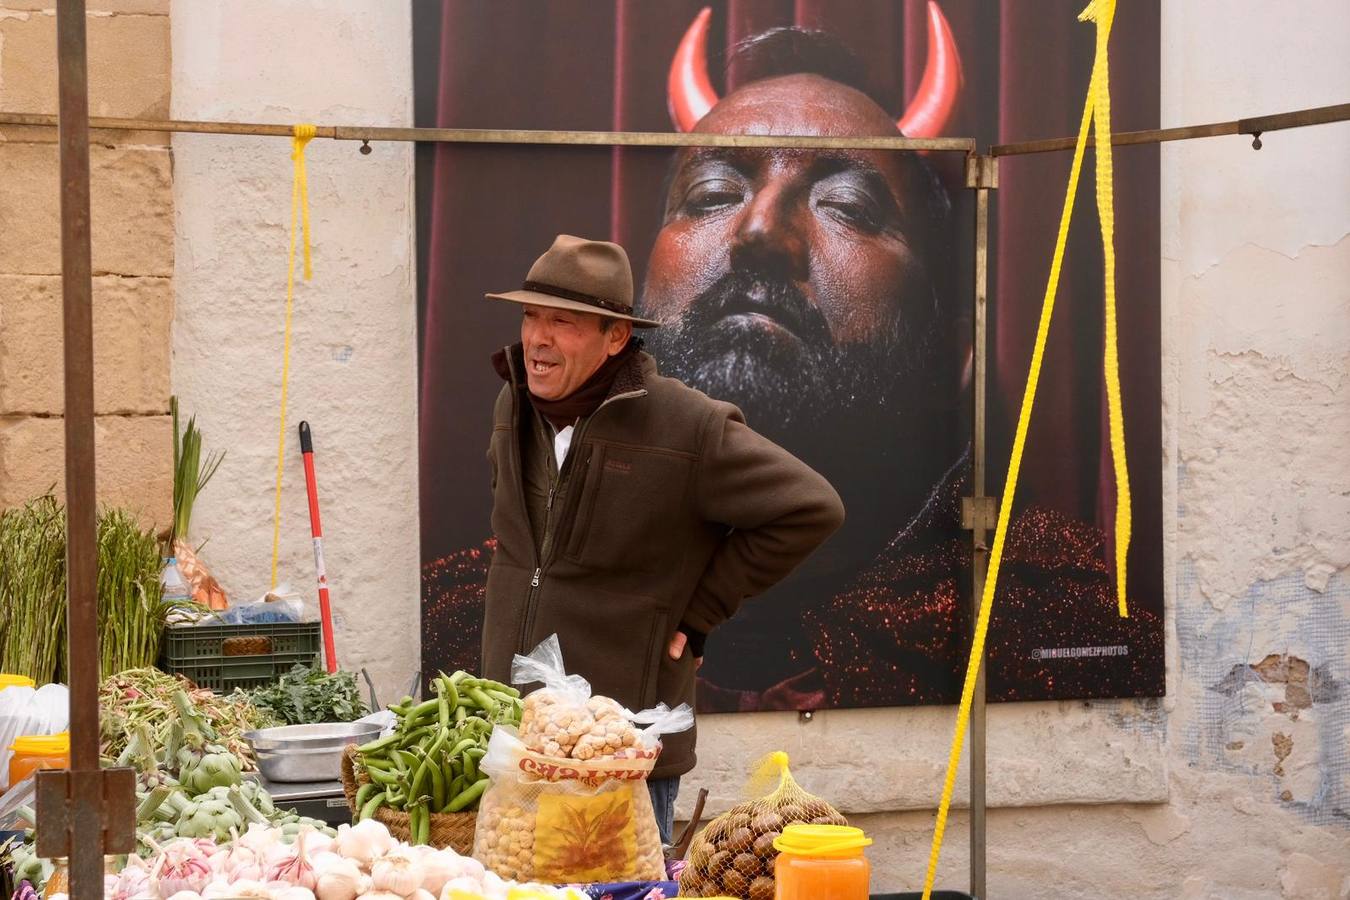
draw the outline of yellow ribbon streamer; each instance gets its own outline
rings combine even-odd
[[[1113,1],[1105,5],[1097,0],[1095,13],[1092,5],[1079,17],[1081,22],[1092,14],[1097,18],[1097,36],[1090,92],[1094,118],[1096,191],[1104,265],[1104,376],[1107,394],[1111,452],[1117,492],[1115,515],[1115,559],[1118,611],[1120,618],[1128,617],[1126,570],[1132,525],[1130,488],[1126,454],[1118,356],[1115,281],[1113,162],[1111,136],[1108,40],[1115,9]]]
[[[297,223],[301,226],[303,246],[303,278],[307,281],[312,278],[310,223],[305,156],[305,148],[316,132],[314,124],[296,124],[293,131],[292,157],[294,164],[284,332],[274,512],[274,526],[270,583],[273,590],[277,585],[282,486],[284,463],[286,413],[290,355],[292,340],[292,321],[297,243]]]
[[[1118,361],[1115,345],[1113,218],[1109,118],[1108,44],[1115,11],[1115,0],[1093,0],[1078,19],[1096,22],[1096,49],[1093,69],[1082,115],[1034,345],[1030,369],[1024,393],[971,648],[922,892],[925,900],[931,896],[977,678],[984,655],[987,630],[1031,416],[1039,380],[1090,125],[1095,129],[1098,203],[1106,265],[1107,326],[1105,363],[1110,411],[1113,457],[1119,482],[1117,520],[1117,570],[1120,613],[1125,616],[1124,551],[1129,541],[1129,494],[1127,481],[1119,481],[1125,465],[1123,427],[1120,411]]]

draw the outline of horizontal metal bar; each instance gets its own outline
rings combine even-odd
[[[410,128],[316,125],[316,138],[355,141],[376,141],[598,146],[787,148],[798,149],[871,149],[875,150],[973,152],[976,145],[975,139],[958,137],[923,139],[883,136],[837,137],[815,136],[729,135],[696,133]],[[290,137],[294,133],[292,125],[178,120],[163,120],[91,117],[91,130],[118,130]],[[55,127],[58,119],[54,115],[0,112],[0,125]]]
[[[1350,120],[1350,104],[1340,104],[1225,122],[1170,128],[1114,133],[1112,137],[1112,145],[1151,144],[1189,139],[1242,134],[1257,134],[1270,131]],[[992,156],[1006,156],[1072,150],[1077,142],[1073,136],[998,145],[991,147]],[[1090,147],[1095,141],[1090,137],[1088,143]]]

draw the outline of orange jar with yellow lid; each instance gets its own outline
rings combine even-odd
[[[29,736],[18,737],[10,746],[12,754],[8,766],[9,784],[13,786],[39,769],[69,769],[70,744],[69,733],[63,732],[55,735]]]
[[[794,824],[787,827],[773,843],[779,854],[775,866],[775,900],[868,900],[870,884],[870,865],[863,852],[872,842],[861,829],[843,826]]]

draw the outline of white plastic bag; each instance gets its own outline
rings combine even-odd
[[[69,692],[65,685],[49,684],[37,689],[21,686],[0,690],[0,789],[8,788],[8,764],[11,754],[9,748],[17,737],[55,734],[66,730],[69,723]]]
[[[557,636],[552,636],[528,656],[515,657],[512,678],[518,684],[543,683],[543,687],[526,696],[520,731],[500,724],[494,731],[480,769],[492,779],[480,804],[473,856],[502,877],[557,883],[649,881],[665,877],[663,850],[646,781],[660,756],[661,735],[689,729],[694,715],[686,704],[672,710],[664,705],[637,714],[609,698],[593,695],[586,679],[566,673]]]

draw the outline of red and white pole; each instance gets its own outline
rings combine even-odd
[[[330,598],[322,545],[322,532],[319,509],[311,430],[307,422],[303,420],[299,425],[299,431],[306,483],[320,605],[326,669],[329,673],[335,673],[338,669],[332,623]]]

